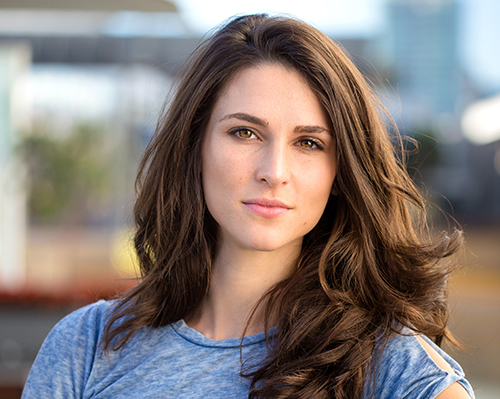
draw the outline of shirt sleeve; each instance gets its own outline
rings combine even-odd
[[[109,304],[104,301],[100,301],[78,310],[63,318],[52,330],[46,338],[37,356],[27,379],[21,399],[48,398],[82,398],[85,386],[91,371],[99,344],[103,315]]]
[[[416,399],[433,399],[452,384],[456,382],[460,383],[470,395],[471,399],[475,398],[472,388],[465,378],[464,373],[460,365],[427,337],[423,337],[451,366],[453,373],[448,372],[440,368],[429,355],[413,332],[405,328],[402,335],[397,335],[391,338],[383,349],[377,347],[374,352],[372,364],[367,381],[364,388],[364,398],[388,399],[393,398]]]

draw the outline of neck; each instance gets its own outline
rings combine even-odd
[[[296,245],[291,249],[268,252],[245,250],[234,248],[221,248],[214,262],[208,295],[196,313],[186,321],[189,326],[200,332],[209,338],[217,340],[255,334],[264,330],[264,317],[265,303],[261,303],[248,323],[249,316],[261,298],[277,283],[290,276],[300,251],[300,245]]]

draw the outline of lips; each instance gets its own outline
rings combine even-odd
[[[261,216],[268,217],[277,217],[283,215],[288,212],[291,208],[290,206],[281,201],[273,199],[261,198],[257,198],[243,201],[244,205],[251,211]]]

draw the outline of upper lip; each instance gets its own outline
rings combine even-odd
[[[275,199],[260,198],[256,198],[254,199],[244,200],[243,203],[248,204],[255,204],[267,207],[280,207],[288,209],[292,207],[279,200]]]

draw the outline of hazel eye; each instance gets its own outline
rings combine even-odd
[[[297,142],[299,147],[306,149],[317,150],[315,149],[322,150],[323,148],[316,140],[310,139],[302,139]]]
[[[240,138],[245,139],[249,139],[256,138],[256,135],[251,130],[247,129],[239,129],[235,131],[234,132],[233,134]]]
[[[303,147],[308,148],[312,148],[316,145],[315,144],[312,140],[307,140],[307,139],[305,140],[301,140],[300,142],[300,146]]]

